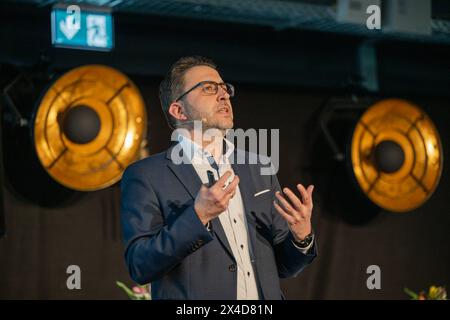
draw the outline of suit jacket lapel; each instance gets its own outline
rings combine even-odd
[[[177,143],[168,149],[166,153],[166,158],[169,159],[168,166],[192,197],[194,200],[202,184],[202,182],[194,168],[193,165],[185,162],[178,164],[173,162],[171,157],[172,149],[180,147]],[[182,149],[181,154],[182,156]]]
[[[167,150],[166,154],[166,158],[169,159],[168,166],[170,169],[176,176],[180,182],[186,189],[194,200],[202,184],[201,180],[192,164],[187,163],[177,164],[173,162],[171,157],[172,151],[178,144],[174,144]],[[230,256],[234,259],[231,248],[228,242],[226,235],[218,217],[211,220],[212,228],[217,237],[222,244],[225,248]],[[175,153],[179,150],[174,150]],[[180,149],[180,146],[176,147]],[[180,152],[182,153],[182,149]]]

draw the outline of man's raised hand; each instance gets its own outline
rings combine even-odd
[[[194,209],[202,223],[205,225],[211,220],[227,209],[229,204],[230,199],[234,196],[239,180],[238,176],[235,175],[233,179],[229,185],[225,187],[225,183],[231,177],[231,172],[227,171],[214,185],[208,188],[204,185],[202,185],[196,197],[194,205]]]

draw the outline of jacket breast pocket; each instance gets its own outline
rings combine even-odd
[[[255,203],[267,203],[272,201],[272,191],[270,190],[265,190],[257,192],[253,198]]]

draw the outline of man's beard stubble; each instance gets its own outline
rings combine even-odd
[[[194,121],[201,121],[202,125],[202,130],[204,131],[210,129],[217,129],[221,131],[224,136],[226,132],[226,130],[232,129],[233,125],[232,124],[231,128],[221,126],[220,123],[215,123],[210,120],[206,117],[196,113],[192,107],[191,105],[186,102],[185,103],[185,112],[188,118],[185,122],[189,122],[186,126],[187,129],[190,130],[194,128]],[[208,117],[211,118],[213,117]]]

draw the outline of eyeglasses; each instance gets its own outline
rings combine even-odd
[[[178,97],[175,101],[176,102],[177,102],[189,93],[199,87],[201,88],[202,92],[206,95],[213,95],[217,94],[219,86],[228,93],[230,97],[233,97],[235,92],[234,87],[234,86],[228,83],[219,83],[212,81],[202,81],[197,84]]]

